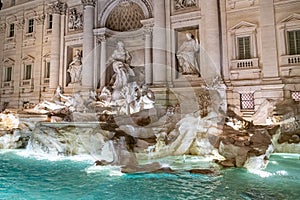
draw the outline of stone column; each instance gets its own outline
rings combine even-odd
[[[5,38],[6,29],[6,25],[5,23],[1,23],[0,26],[0,38]],[[3,39],[1,40],[0,41],[0,60],[3,61],[4,59],[4,53],[3,55],[4,49],[4,39]],[[2,66],[0,69],[0,82],[1,86],[0,87],[2,86],[2,81],[4,80],[2,80],[4,76],[3,74],[4,72],[5,74],[4,69]],[[0,101],[2,104],[1,100],[0,98]],[[0,96],[1,98],[1,93]]]
[[[106,82],[106,37],[105,35],[102,35],[98,36],[98,38],[99,41],[101,46],[100,61],[100,87],[101,87],[105,86]]]
[[[35,56],[35,63],[33,75],[33,79],[34,91],[33,96],[31,100],[35,100],[36,102],[34,103],[39,103],[41,100],[41,84],[44,80],[43,81],[44,77],[42,75],[42,68],[44,67],[43,62],[43,58],[41,52],[43,52],[43,29],[45,18],[46,17],[42,14],[44,13],[39,13],[37,17],[35,19],[36,26],[35,29],[35,35],[36,39],[35,42],[36,43],[35,48],[37,50]]]
[[[50,63],[51,61],[50,80],[49,85],[50,89],[55,89],[59,84],[60,61],[60,46],[61,30],[61,14],[64,14],[66,11],[66,4],[59,1],[53,3],[49,6],[51,14],[52,14],[53,18],[53,23],[51,37],[51,58]]]
[[[163,0],[155,0],[157,1],[153,1],[154,18],[153,39],[153,84],[160,84],[165,85],[167,76],[166,71],[166,29],[165,31],[166,26],[165,5],[165,1]]]
[[[151,52],[152,44],[151,46],[152,37],[151,39],[152,33],[152,27],[144,27],[145,41],[145,83],[148,84],[152,84],[153,80],[152,75],[153,74],[151,58]]]
[[[84,7],[83,16],[83,54],[82,81],[82,86],[85,88],[91,89],[95,88],[94,83],[94,63],[93,65],[94,57],[94,52],[93,54],[94,46],[94,36],[93,32],[94,24],[94,19],[95,5],[96,1],[94,0],[81,0],[82,3]]]
[[[220,38],[218,15],[219,15],[218,10],[218,1],[216,0],[210,0],[208,1],[201,1],[201,9],[203,12],[203,17],[204,23],[201,25],[203,25],[204,33],[204,37],[209,38],[209,40],[205,40],[201,42],[203,42],[204,49],[207,51],[205,52],[210,60],[207,64],[213,65],[215,66],[200,66],[203,67],[208,67],[209,69],[205,68],[201,70],[202,72],[201,74],[205,76],[205,71],[210,70],[214,70],[210,67],[215,67],[214,71],[215,70],[216,70],[212,75],[211,71],[209,76],[221,75],[220,62],[220,41],[219,36]]]
[[[260,17],[261,38],[262,44],[261,51],[262,57],[261,57],[263,65],[263,72],[264,78],[277,77],[278,77],[278,60],[273,58],[277,58],[277,51],[276,32],[274,8],[273,5],[274,1],[272,0],[263,0],[265,1],[260,1],[259,5]]]

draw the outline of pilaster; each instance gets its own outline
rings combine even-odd
[[[165,2],[164,0],[161,0],[157,1],[153,1],[154,11],[154,17],[153,38],[153,84],[160,85],[165,85],[166,83],[167,76],[166,55],[166,23]]]
[[[99,74],[100,82],[100,87],[101,87],[105,86],[106,82],[106,53],[107,55],[106,48],[106,42],[107,38],[104,33],[101,35],[97,36],[97,40],[100,45],[101,50],[100,55],[100,76]]]
[[[271,78],[278,77],[278,59],[273,59],[278,57],[277,56],[277,51],[276,30],[275,22],[274,5],[274,1],[272,0],[263,0],[265,1],[260,1],[259,5],[260,17],[261,40],[262,41],[263,41],[261,45],[261,53],[262,57],[261,57],[263,65],[263,74],[264,78]]]
[[[149,85],[151,85],[153,82],[153,74],[152,57],[151,59],[152,51],[152,44],[153,26],[153,22],[148,20],[146,21],[147,20],[141,22],[144,24],[144,30],[145,48],[145,57],[144,62],[145,70],[145,83]]]
[[[36,52],[35,55],[35,60],[33,76],[34,91],[36,103],[37,103],[41,100],[39,98],[41,95],[41,83],[43,80],[42,72],[43,64],[43,60],[41,52],[43,52],[43,44],[42,46],[43,40],[43,32],[44,28],[43,27],[45,19],[45,14],[44,16],[41,12],[35,19],[36,24],[35,31],[36,38],[35,45]]]
[[[201,1],[201,10],[203,13],[203,27],[205,27],[203,31],[204,31],[204,40],[202,36],[202,44],[205,51],[206,52],[200,52],[206,54],[205,57],[207,57],[210,61],[205,63],[200,67],[205,67],[200,71],[202,71],[200,75],[205,76],[206,69],[207,70],[215,70],[215,72],[209,74],[221,75],[220,62],[220,40],[219,23],[219,19],[218,17],[220,13],[218,11],[218,1],[216,0],[211,0],[207,1]],[[208,77],[211,78],[215,78],[213,77]]]

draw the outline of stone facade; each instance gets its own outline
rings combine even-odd
[[[184,42],[186,33],[190,33],[200,42],[200,50],[196,55],[199,63],[201,78],[193,77],[194,82],[205,80],[208,85],[217,76],[222,77],[227,87],[227,103],[234,106],[236,110],[242,113],[244,117],[251,117],[267,99],[279,100],[292,98],[300,100],[300,4],[298,0],[183,0],[64,0],[57,1],[35,0],[4,0],[0,15],[0,104],[2,109],[6,107],[20,108],[27,103],[36,103],[51,97],[56,87],[60,84],[66,93],[70,93],[76,90],[86,95],[90,89],[104,86],[109,80],[109,72],[106,62],[116,46],[117,41],[123,41],[132,56],[132,66],[143,69],[145,82],[153,87],[158,95],[158,99],[168,100],[168,88],[181,87],[180,82],[187,80],[179,71],[176,53],[180,45]],[[68,67],[78,48],[82,53],[82,76],[79,84],[70,84],[71,79]]]

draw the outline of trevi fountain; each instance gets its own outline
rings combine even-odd
[[[244,199],[248,200],[269,199],[299,199],[300,159],[300,103],[295,101],[268,101],[263,104],[261,114],[253,117],[251,121],[244,120],[234,107],[226,103],[226,87],[221,77],[214,70],[213,63],[200,47],[198,40],[193,38],[191,33],[186,33],[186,40],[175,54],[179,65],[178,80],[173,87],[168,87],[169,105],[163,105],[157,102],[155,85],[145,84],[143,71],[131,64],[133,57],[126,49],[126,45],[121,41],[115,42],[116,46],[106,63],[109,79],[105,86],[82,92],[81,86],[84,64],[81,49],[76,49],[72,61],[68,62],[67,71],[70,79],[68,85],[74,90],[65,93],[59,85],[51,97],[36,104],[24,105],[24,109],[5,109],[0,115],[0,199],[142,199]],[[202,66],[208,66],[201,73],[194,53],[199,51],[203,54],[201,58]]]

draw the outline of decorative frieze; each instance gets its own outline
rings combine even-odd
[[[175,10],[177,10],[189,8],[197,7],[197,5],[196,0],[174,0],[173,3],[174,1],[174,6]]]
[[[42,15],[38,15],[35,19],[37,25],[43,25],[45,19],[45,15],[41,14]]]
[[[96,2],[95,0],[81,0],[82,3],[84,7],[87,6],[95,6]]]
[[[25,20],[22,18],[23,19],[18,19],[15,23],[16,28],[19,29],[23,29],[23,28],[25,24]]]
[[[6,24],[4,23],[2,24],[0,24],[0,34],[3,33],[5,33],[6,28]]]
[[[64,14],[66,13],[67,5],[67,4],[62,2],[59,0],[51,4],[49,4],[50,13],[55,14]]]
[[[68,25],[69,31],[71,31],[82,30],[83,28],[83,14],[79,12],[78,11],[76,8],[71,8],[69,11],[68,21]]]

